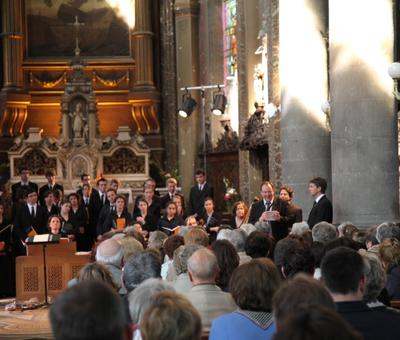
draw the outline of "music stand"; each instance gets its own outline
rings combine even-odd
[[[32,237],[28,237],[26,241],[27,246],[28,245],[42,245],[43,255],[44,277],[44,283],[45,297],[44,304],[40,305],[41,306],[47,306],[49,305],[48,298],[47,275],[46,254],[46,246],[49,244],[56,244],[60,242],[60,235],[45,234],[43,235],[36,235]]]

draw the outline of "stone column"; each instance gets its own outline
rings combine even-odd
[[[135,27],[132,36],[133,53],[136,64],[134,82],[134,88],[154,88],[153,61],[153,38],[154,34],[152,30],[151,21],[151,10],[152,2],[147,0],[135,0],[135,9],[136,13],[135,18]]]
[[[4,0],[1,2],[2,22],[3,57],[4,84],[3,91],[9,91],[13,92],[17,90],[21,90],[23,86],[23,74],[22,70],[23,54],[23,47],[24,43],[23,39],[22,20],[22,0]]]
[[[237,0],[237,39],[238,61],[239,106],[239,133],[240,139],[243,138],[244,128],[250,115],[254,112],[254,106],[255,96],[253,86],[253,79],[254,67],[258,62],[258,58],[254,53],[259,45],[257,39],[259,27],[258,12],[259,8],[258,1],[252,0]],[[251,202],[254,196],[259,193],[259,185],[263,179],[257,159],[250,151],[239,151],[239,166],[240,192],[244,200]]]
[[[326,42],[328,17],[328,0],[281,0],[279,9],[280,25],[279,29],[280,43],[280,59],[281,105],[281,132],[283,183],[293,186],[295,190],[295,202],[303,208],[303,217],[306,221],[312,205],[312,200],[307,190],[308,182],[312,177],[319,176],[325,178],[328,182],[328,195],[330,199],[331,175],[330,135],[328,123],[324,114],[321,110],[321,106],[328,98],[328,83],[327,50]]]
[[[334,222],[351,221],[358,226],[369,226],[389,220],[399,220],[399,190],[397,128],[394,100],[392,95],[393,83],[387,73],[388,66],[393,60],[394,30],[392,7],[392,0],[367,0],[362,2],[362,15],[353,15],[360,9],[358,0],[333,0],[329,2],[330,25],[330,50],[331,70],[330,81],[332,121],[332,174],[334,217]]]
[[[182,102],[182,92],[178,90],[182,87],[199,85],[199,69],[198,54],[199,56],[198,43],[199,38],[198,31],[198,25],[199,5],[197,0],[176,0],[175,5],[175,21],[176,43],[176,63],[178,98],[178,108]],[[197,101],[198,105],[192,115],[186,119],[178,117],[179,151],[179,165],[182,178],[181,184],[183,192],[188,193],[190,188],[193,184],[193,179],[195,167],[199,165],[198,158],[198,153],[203,134],[201,122],[201,99],[198,91],[192,93],[192,97]]]

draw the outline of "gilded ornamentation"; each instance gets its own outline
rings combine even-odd
[[[127,71],[123,76],[117,79],[107,79],[102,77],[98,74],[95,72],[93,72],[93,80],[96,81],[98,80],[100,83],[108,87],[118,87],[123,81],[127,81],[125,82],[129,83],[129,72]]]
[[[55,79],[51,81],[45,81],[40,79],[33,74],[33,72],[30,72],[30,82],[32,83],[34,82],[38,84],[43,88],[50,89],[48,88],[53,88],[55,87],[63,81],[65,81],[66,77],[66,73],[64,72],[60,77]]]
[[[131,150],[127,148],[119,148],[109,157],[104,157],[103,161],[104,163],[104,174],[126,174],[145,173],[145,156],[138,156]]]
[[[27,168],[31,170],[32,175],[39,175],[44,176],[46,169],[53,169],[57,168],[57,163],[56,158],[51,158],[46,155],[43,151],[36,149],[32,149],[25,154],[22,158],[15,159],[14,166],[14,176],[18,176],[22,168]]]

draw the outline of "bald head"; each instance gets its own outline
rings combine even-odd
[[[213,252],[205,248],[202,248],[193,253],[193,254],[188,260],[187,266],[190,275],[192,279],[193,284],[200,283],[214,283],[219,270],[217,259]]]
[[[96,261],[105,264],[112,264],[116,266],[121,266],[122,255],[122,251],[120,243],[114,239],[107,239],[99,244],[99,245],[96,252]]]

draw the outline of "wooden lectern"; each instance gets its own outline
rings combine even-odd
[[[90,255],[86,254],[82,255],[75,255],[76,249],[76,242],[65,242],[63,241],[57,244],[48,244],[45,249],[46,255],[46,264],[48,296],[53,298],[63,291],[67,286],[68,281],[77,276],[78,272],[84,265],[90,261]],[[37,297],[41,301],[45,294],[43,252],[43,246],[38,244],[27,245],[27,256],[21,256],[16,258],[16,298],[18,302],[28,300],[33,297]]]

